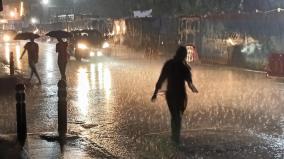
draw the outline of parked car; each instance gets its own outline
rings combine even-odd
[[[69,49],[71,53],[76,59],[76,60],[80,61],[82,58],[86,59],[94,57],[109,55],[110,53],[109,47],[110,47],[109,43],[104,39],[104,37],[99,31],[95,30],[76,30],[78,31],[73,31],[71,32],[73,36],[72,37],[70,40]]]

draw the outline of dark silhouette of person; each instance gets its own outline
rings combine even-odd
[[[28,60],[29,66],[31,69],[31,74],[29,80],[31,80],[33,75],[34,74],[35,74],[39,82],[40,85],[41,83],[41,81],[38,73],[36,68],[36,64],[38,61],[39,47],[37,43],[35,41],[34,43],[34,38],[32,38],[31,37],[30,42],[26,43],[24,47],[24,50],[20,58],[21,60],[22,58],[27,51],[28,53]]]
[[[191,68],[186,62],[187,50],[184,46],[180,46],[177,50],[175,56],[171,59],[166,62],[163,67],[159,78],[156,85],[154,93],[151,99],[153,103],[156,100],[158,91],[161,89],[163,82],[167,81],[166,99],[167,103],[171,116],[172,139],[174,143],[179,144],[180,133],[181,129],[181,124],[183,112],[185,111],[187,104],[187,95],[186,91],[185,82],[187,82],[189,87],[194,93],[198,93],[198,91],[194,85],[193,85],[191,72]]]
[[[56,51],[58,54],[58,66],[60,71],[61,77],[61,79],[66,79],[66,66],[68,61],[69,55],[67,51],[68,43],[63,41],[61,38],[57,38],[58,42],[56,45]]]

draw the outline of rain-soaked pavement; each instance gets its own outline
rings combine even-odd
[[[170,142],[170,120],[163,94],[161,93],[156,103],[149,102],[164,60],[147,61],[143,59],[107,58],[78,62],[71,59],[67,67],[68,101],[68,132],[82,137],[75,143],[85,145],[87,154],[103,153],[108,158],[223,158],[248,158],[253,159],[284,158],[284,81],[276,78],[267,78],[264,73],[226,67],[209,65],[193,65],[193,80],[199,90],[199,94],[193,94],[188,91],[189,103],[183,119],[182,140],[182,145],[176,149]],[[57,131],[57,83],[60,78],[54,44],[40,43],[40,58],[38,67],[43,84],[38,86],[35,77],[31,85],[27,85],[27,110],[28,132],[34,134]],[[14,97],[1,95],[0,106],[0,122],[1,126],[0,133],[14,133],[16,128],[15,123]],[[1,50],[3,58],[8,60],[8,52],[14,49],[16,58],[18,58],[22,49],[20,45],[15,46],[4,46]],[[17,69],[28,77],[28,68],[25,55],[23,62],[16,60]],[[54,146],[54,153],[59,147]],[[84,158],[84,154],[79,157]]]

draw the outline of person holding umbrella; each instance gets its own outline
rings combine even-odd
[[[68,32],[62,31],[58,30],[60,31],[52,31],[46,34],[48,36],[56,38],[58,41],[58,43],[56,45],[56,51],[58,54],[58,65],[61,76],[61,79],[66,80],[66,66],[68,62],[69,56],[68,51],[67,53],[68,43],[63,41],[62,38],[66,38],[71,37],[71,34]]]
[[[38,73],[36,68],[36,64],[38,61],[39,55],[38,57],[39,51],[39,45],[34,41],[35,39],[40,37],[40,36],[36,34],[30,33],[26,32],[28,33],[21,33],[16,35],[15,40],[25,40],[30,39],[30,42],[27,42],[24,47],[24,50],[20,58],[21,60],[22,58],[27,51],[28,55],[28,60],[29,66],[31,70],[31,72],[29,80],[31,80],[33,76],[33,74],[35,74],[39,82],[39,84],[41,84],[41,80]]]
[[[67,52],[68,43],[63,41],[61,38],[57,38],[58,42],[56,45],[56,51],[58,54],[58,66],[60,71],[61,77],[62,79],[66,80],[66,67],[68,60],[69,56]]]

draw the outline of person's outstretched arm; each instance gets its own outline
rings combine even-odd
[[[24,55],[26,51],[26,47],[24,50],[25,51],[23,51],[21,56],[20,57],[21,60]]]
[[[198,91],[196,87],[194,85],[192,79],[191,69],[189,65],[187,70],[188,70],[186,77],[186,80],[188,84],[189,87],[193,93],[198,93]]]
[[[168,75],[167,70],[168,65],[167,63],[164,65],[158,80],[156,84],[155,90],[151,99],[152,103],[153,102],[156,100],[158,91],[161,89],[163,83],[166,79],[167,77],[167,73]]]
[[[59,46],[58,45],[60,44],[56,44],[56,51],[58,54],[59,50]]]

